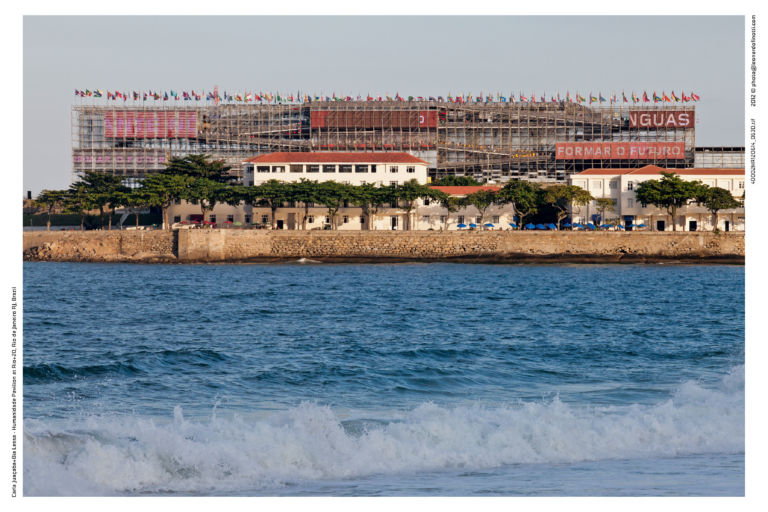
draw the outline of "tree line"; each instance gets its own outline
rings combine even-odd
[[[342,207],[353,206],[361,208],[367,229],[373,229],[375,216],[384,207],[398,207],[407,213],[405,230],[411,230],[411,215],[419,199],[435,201],[452,213],[470,206],[477,208],[482,223],[488,209],[494,205],[511,205],[516,213],[518,229],[523,227],[525,218],[541,213],[551,216],[559,226],[574,207],[584,206],[594,199],[589,192],[573,185],[558,184],[546,186],[526,181],[509,181],[498,190],[486,189],[461,197],[452,196],[414,180],[401,184],[378,187],[372,184],[350,185],[333,181],[316,182],[304,179],[294,182],[271,180],[252,186],[244,186],[230,173],[231,167],[206,155],[190,155],[172,158],[164,169],[143,179],[139,187],[132,189],[124,186],[120,177],[87,170],[68,190],[43,190],[34,201],[38,209],[49,214],[46,228],[50,229],[50,215],[56,211],[81,214],[81,231],[87,212],[98,209],[103,229],[105,213],[109,219],[106,229],[111,229],[112,214],[118,206],[134,208],[138,227],[139,208],[153,207],[162,210],[164,226],[169,229],[168,209],[178,199],[198,204],[203,218],[219,204],[239,205],[243,204],[270,208],[272,228],[276,228],[276,212],[287,203],[303,205],[302,229],[306,229],[310,208],[317,203],[327,209],[332,229],[337,229],[337,214]],[[677,209],[693,201],[706,206],[712,213],[740,205],[728,191],[680,179],[677,175],[665,173],[661,180],[649,180],[639,185],[636,193],[638,201],[664,208],[674,217]],[[434,185],[480,185],[468,177],[449,177],[439,181]],[[599,198],[595,201],[602,213],[613,208],[612,199]]]

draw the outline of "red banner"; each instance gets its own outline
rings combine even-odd
[[[624,160],[629,159],[638,160],[685,159],[685,148],[683,142],[561,142],[556,144],[556,160]]]
[[[197,136],[197,117],[195,111],[149,111],[145,112],[125,111],[107,111],[105,115],[105,137],[110,138],[188,138]]]
[[[397,110],[395,111],[312,111],[310,115],[310,127],[315,128],[433,128],[437,126],[437,110],[417,111]]]
[[[630,128],[690,128],[694,127],[694,111],[629,111]]]

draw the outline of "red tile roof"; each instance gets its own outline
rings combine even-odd
[[[359,163],[393,163],[404,164],[411,163],[416,164],[429,165],[429,163],[408,153],[402,152],[275,152],[246,159],[245,162],[256,163]]]
[[[483,190],[487,190],[498,191],[502,187],[490,185],[485,186],[431,186],[429,187],[443,192],[449,195],[456,196],[462,196],[469,195],[478,191]]]
[[[620,169],[588,169],[573,176],[590,175],[651,175],[660,174],[662,171],[667,172],[672,172],[682,176],[687,175],[744,175],[746,171],[742,168],[737,169],[733,168],[721,168],[723,169],[709,168],[666,169],[653,165],[649,165],[644,167],[635,169],[622,168]]]

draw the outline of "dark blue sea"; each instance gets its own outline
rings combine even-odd
[[[24,495],[477,496],[736,496],[744,495],[744,266],[629,265],[319,264],[177,265],[24,263],[23,303]]]

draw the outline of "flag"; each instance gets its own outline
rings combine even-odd
[[[694,101],[699,101],[700,99],[700,97],[692,92],[691,93],[691,97],[693,100]]]
[[[644,91],[643,94],[643,102],[650,102],[650,100],[648,96],[646,91]]]
[[[598,98],[594,96],[590,93],[590,97],[589,104],[591,104],[598,101]]]
[[[601,103],[605,101],[606,101],[604,97],[603,97],[601,93],[599,93],[599,102]]]
[[[639,98],[635,95],[634,90],[631,94],[631,96],[633,103],[637,103],[639,100]]]
[[[573,98],[571,96],[569,91],[567,91],[567,93],[566,100],[571,103],[573,102]]]
[[[586,98],[582,96],[577,93],[577,100],[579,103],[586,102]]]
[[[658,97],[654,90],[653,95],[653,100],[655,103],[663,100],[661,99],[663,98]]]
[[[675,94],[673,90],[671,93],[671,97],[672,101],[676,102],[680,101],[678,97],[677,98]]]
[[[622,91],[622,95],[623,101],[624,103],[628,103],[628,100],[624,92],[625,91]]]
[[[663,91],[662,96],[662,98],[664,102],[670,102],[672,101]]]
[[[691,98],[687,96],[683,93],[682,94],[682,98],[683,102],[686,102],[691,101]]]

